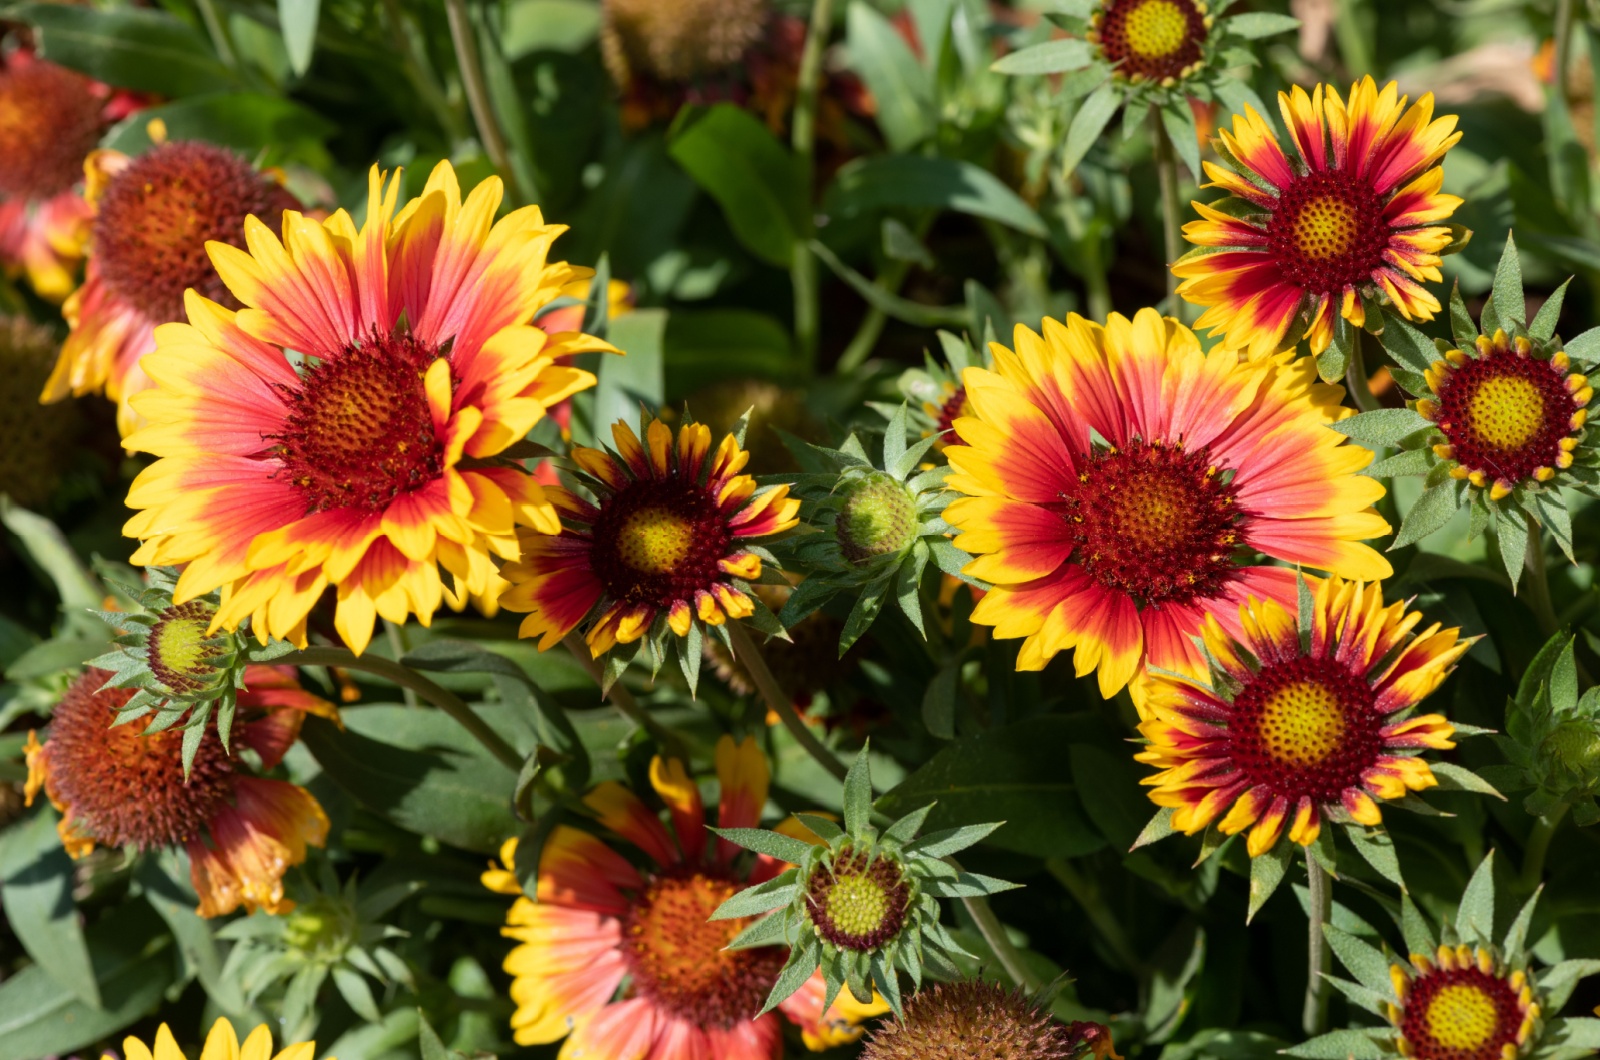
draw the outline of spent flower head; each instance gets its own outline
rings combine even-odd
[[[800,989],[820,967],[826,984],[828,1005],[846,985],[854,998],[866,1004],[877,991],[900,1018],[905,1015],[898,975],[903,969],[920,990],[925,967],[946,978],[958,976],[952,957],[969,955],[940,923],[939,899],[981,897],[1019,886],[956,868],[950,856],[984,839],[1002,822],[960,827],[916,837],[933,804],[912,812],[880,831],[872,823],[872,791],[868,750],[864,747],[849,771],[844,784],[843,827],[827,818],[805,813],[796,818],[824,841],[816,846],[777,832],[750,828],[715,829],[718,835],[740,846],[795,865],[777,877],[731,896],[712,916],[719,920],[768,914],[745,929],[728,946],[734,949],[783,944],[791,950],[762,1011],[769,1011]]]
[[[1119,1060],[1109,1030],[1102,1024],[1080,1021],[1064,1024],[1054,1019],[1035,997],[992,981],[975,979],[936,984],[907,998],[903,1017],[879,1024],[862,1051],[862,1060],[926,1060],[931,1057],[955,1060]]]

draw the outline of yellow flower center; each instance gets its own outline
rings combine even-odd
[[[837,928],[852,935],[865,935],[880,927],[889,911],[889,900],[883,888],[872,878],[861,876],[840,877],[828,894],[826,906],[828,917]]]
[[[1525,445],[1537,435],[1544,425],[1544,401],[1537,387],[1530,379],[1520,376],[1502,375],[1485,378],[1471,394],[1467,402],[1468,418],[1474,433],[1483,444],[1496,449],[1513,450]]]
[[[165,666],[181,674],[193,674],[208,668],[203,664],[209,653],[205,644],[207,623],[197,619],[182,619],[161,623],[158,635],[154,638],[154,646]]]
[[[1445,986],[1438,992],[1429,1005],[1426,1015],[1427,1031],[1438,1044],[1452,1050],[1473,1050],[1486,1043],[1498,1028],[1498,1015],[1494,999],[1478,986],[1458,983]]]
[[[1128,13],[1126,27],[1128,47],[1133,53],[1146,58],[1160,58],[1173,54],[1183,47],[1188,29],[1188,21],[1177,5],[1169,0],[1148,0]]]
[[[623,562],[637,571],[650,574],[668,574],[687,557],[693,544],[693,528],[687,520],[663,508],[648,507],[631,514],[618,533],[618,553]]]
[[[1308,259],[1327,260],[1347,253],[1354,245],[1358,236],[1357,211],[1352,204],[1340,198],[1326,196],[1312,199],[1304,205],[1296,218],[1294,235],[1300,250]]]
[[[1301,767],[1315,766],[1328,759],[1337,751],[1346,732],[1345,715],[1336,693],[1319,681],[1301,680],[1282,686],[1262,704],[1259,726],[1261,739],[1269,755],[1280,764]]]

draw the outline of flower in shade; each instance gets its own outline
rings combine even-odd
[[[1324,819],[1344,819],[1368,828],[1382,823],[1377,800],[1399,799],[1439,783],[1421,752],[1453,748],[1454,726],[1439,714],[1414,714],[1414,708],[1438,687],[1473,642],[1436,623],[1419,633],[1420,613],[1408,613],[1404,602],[1385,607],[1380,586],[1329,577],[1308,593],[1309,624],[1303,627],[1291,613],[1272,600],[1250,600],[1238,610],[1239,633],[1231,633],[1212,615],[1200,631],[1213,666],[1210,683],[1167,673],[1151,674],[1141,731],[1149,746],[1135,758],[1160,770],[1144,780],[1153,802],[1170,810],[1170,828],[1190,835],[1215,822],[1227,836],[1248,830],[1247,849],[1252,858],[1273,848],[1287,825],[1290,840],[1303,846],[1316,842]]]
[[[749,457],[741,446],[742,431],[724,437],[713,451],[711,430],[703,424],[686,423],[676,432],[657,419],[644,426],[644,441],[622,420],[612,426],[614,449],[572,448],[578,479],[595,495],[593,502],[559,486],[547,491],[562,516],[562,526],[521,531],[521,557],[502,572],[512,586],[500,599],[506,609],[528,613],[520,628],[521,637],[539,637],[541,651],[549,648],[591,618],[585,638],[594,657],[647,636],[656,644],[669,632],[682,639],[706,624],[715,627],[756,614],[758,604],[747,588],[762,572],[762,559],[747,542],[795,527],[799,505],[782,485],[758,491],[754,477],[740,473]]]
[[[139,361],[156,347],[153,330],[163,323],[183,320],[187,289],[237,308],[206,254],[209,240],[243,246],[245,218],[256,214],[277,220],[283,211],[300,205],[271,175],[260,172],[228,149],[200,142],[161,143],[136,159],[108,149],[94,152],[87,161],[87,200],[92,211],[89,259],[83,283],[62,306],[70,331],[40,400],[52,402],[71,395],[102,392],[118,404],[118,424],[125,436],[140,423],[128,400],[151,384]]]
[[[904,1018],[880,1023],[862,1050],[862,1060],[1050,1060],[1119,1060],[1109,1030],[1104,1025],[1080,1021],[1064,1024],[1053,1018],[1036,1000],[1019,989],[1009,989],[989,980],[965,980],[936,984],[906,999]]]
[[[1443,155],[1460,139],[1454,115],[1434,119],[1432,94],[1425,95],[1409,108],[1392,81],[1380,91],[1370,76],[1352,86],[1348,106],[1333,87],[1319,84],[1309,96],[1299,87],[1279,95],[1279,106],[1294,149],[1292,159],[1266,120],[1249,106],[1215,142],[1225,164],[1203,163],[1212,186],[1228,193],[1220,202],[1194,205],[1202,219],[1185,224],[1185,237],[1197,247],[1173,265],[1182,297],[1207,309],[1197,322],[1226,346],[1256,357],[1278,353],[1305,338],[1312,354],[1321,354],[1335,338],[1336,327],[1381,327],[1379,308],[1386,304],[1408,320],[1431,320],[1441,304],[1422,282],[1440,280],[1440,256],[1458,243],[1456,231],[1444,223],[1463,200],[1441,192]]]
[[[1003,638],[1025,637],[1016,665],[1038,670],[1059,651],[1073,647],[1079,676],[1098,670],[1101,693],[1109,697],[1135,677],[1144,660],[1158,668],[1203,673],[1202,657],[1192,641],[1210,613],[1238,634],[1238,606],[1248,597],[1294,600],[1294,571],[1260,564],[1258,554],[1362,579],[1386,577],[1391,565],[1362,541],[1388,532],[1388,524],[1369,507],[1385,492],[1381,484],[1356,474],[1371,458],[1325,425],[1343,416],[1340,388],[1319,384],[1312,361],[1246,363],[1221,349],[1205,355],[1190,330],[1148,308],[1130,321],[1114,313],[1105,328],[1072,314],[1065,325],[1046,319],[1043,336],[1018,326],[1015,353],[995,344],[995,370],[967,369],[964,379],[974,413],[954,423],[963,445],[949,447],[950,487],[969,495],[949,505],[944,517],[962,532],[954,545],[978,556],[965,573],[993,584],[971,616]]]
[[[748,883],[760,884],[784,872],[784,864],[761,857],[740,868],[736,846],[707,835],[705,809],[698,789],[680,761],[657,757],[651,762],[650,782],[670,813],[670,828],[634,792],[611,781],[596,787],[584,800],[603,826],[638,849],[651,864],[641,871],[597,836],[557,824],[538,856],[537,901],[524,895],[511,868],[516,858],[516,841],[506,843],[501,862],[483,875],[484,884],[498,893],[518,896],[502,934],[519,942],[504,964],[512,977],[513,1035],[520,1046],[566,1041],[561,1054],[605,1060],[690,1060],[713,1057],[741,1060],[775,1060],[783,1053],[779,1017],[759,1011],[784,962],[783,948],[727,949],[747,921],[708,919],[718,906]],[[753,738],[738,744],[723,735],[714,754],[721,792],[716,821],[724,828],[749,828],[758,824],[769,786],[768,766]],[[860,1004],[847,997],[825,1005],[822,978],[815,975],[780,1008],[814,1051],[856,1040],[863,1020],[884,1010],[882,1004]]]
[[[1594,960],[1572,959],[1539,968],[1528,948],[1528,933],[1540,896],[1536,891],[1500,937],[1495,938],[1495,889],[1492,852],[1482,860],[1460,898],[1458,916],[1438,932],[1407,894],[1400,898],[1408,957],[1374,946],[1383,934],[1351,915],[1344,928],[1329,925],[1324,929],[1332,950],[1356,982],[1329,977],[1351,1001],[1387,1022],[1387,1027],[1337,1030],[1294,1047],[1294,1054],[1314,1060],[1347,1060],[1353,1035],[1367,1037],[1379,1055],[1419,1060],[1548,1060],[1591,1052],[1600,1021],[1586,1017],[1562,1019],[1559,1014],[1582,979],[1596,971]]]
[[[76,460],[83,455],[75,444],[84,431],[85,421],[82,410],[69,403],[42,407],[37,396],[54,363],[60,345],[50,329],[23,317],[0,316],[0,454],[0,492],[22,507],[43,508],[49,504]]]
[[[134,726],[112,724],[133,692],[103,686],[110,674],[89,668],[70,686],[54,710],[45,743],[29,733],[26,794],[30,804],[41,788],[62,815],[57,828],[66,850],[77,859],[99,846],[151,849],[185,847],[202,917],[220,916],[241,907],[279,913],[294,907],[284,893],[284,871],[304,860],[307,846],[323,844],[329,822],[313,795],[292,783],[250,775],[224,748],[215,730],[205,730],[193,752],[191,768],[184,769],[183,733],[173,728],[141,735]],[[240,717],[232,741],[257,753],[263,769],[275,768],[296,738],[306,713],[334,716],[333,706],[299,687],[292,667],[251,666],[237,697]]]
[[[274,1055],[271,1031],[265,1024],[257,1026],[241,1044],[232,1025],[226,1018],[219,1018],[213,1025],[198,1060],[315,1060],[315,1044],[311,1042],[289,1045]],[[151,1045],[131,1036],[124,1039],[123,1050],[127,1060],[187,1060],[166,1023],[162,1022]]]
[[[343,210],[320,223],[286,210],[282,240],[254,216],[244,222],[248,251],[217,241],[207,245],[220,278],[245,308],[233,311],[194,291],[187,298],[188,323],[162,326],[143,365],[156,385],[133,400],[147,424],[124,443],[160,458],[134,480],[127,503],[137,511],[124,532],[143,541],[134,563],[185,565],[173,596],[178,605],[220,587],[223,599],[211,627],[233,629],[249,619],[253,634],[304,643],[307,615],[327,588],[336,590],[335,627],[353,651],[366,649],[378,614],[397,623],[414,613],[425,625],[447,598],[454,606],[487,589],[497,575],[493,557],[515,556],[517,523],[557,533],[557,513],[540,485],[513,462],[492,459],[525,436],[550,405],[595,382],[592,374],[554,363],[557,357],[612,347],[580,332],[548,334],[526,322],[590,271],[549,259],[550,244],[565,228],[545,224],[537,207],[524,207],[493,221],[503,193],[497,177],[481,182],[464,203],[451,165],[439,163],[420,196],[395,213],[400,181],[372,169],[365,224],[358,230]]]

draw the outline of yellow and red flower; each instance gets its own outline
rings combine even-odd
[[[129,403],[132,396],[152,385],[139,360],[155,349],[154,328],[164,323],[183,320],[187,289],[237,308],[207,256],[208,240],[243,245],[245,217],[260,215],[275,219],[300,203],[277,182],[225,148],[200,142],[162,143],[136,159],[108,149],[93,152],[84,166],[88,174],[86,197],[92,217],[85,281],[62,305],[70,331],[41,399],[46,402],[101,391],[118,405],[118,426],[125,436],[141,425]]]
[[[1376,799],[1396,799],[1438,784],[1421,751],[1453,748],[1454,727],[1441,715],[1409,712],[1437,688],[1473,642],[1435,624],[1417,634],[1421,617],[1402,602],[1385,608],[1380,583],[1365,584],[1330,576],[1315,587],[1312,628],[1302,632],[1290,612],[1272,600],[1249,600],[1237,613],[1239,633],[1227,631],[1216,615],[1208,616],[1201,632],[1206,648],[1220,670],[1216,687],[1168,674],[1151,674],[1141,732],[1150,743],[1136,758],[1161,770],[1144,781],[1156,805],[1173,808],[1172,828],[1192,835],[1222,816],[1217,828],[1228,836],[1248,829],[1247,850],[1253,858],[1271,849],[1288,824],[1290,840],[1305,846],[1315,841],[1327,812],[1337,807],[1353,821],[1371,827],[1382,822]]]
[[[1183,280],[1177,291],[1191,303],[1209,308],[1196,323],[1231,348],[1257,358],[1287,349],[1303,335],[1315,355],[1331,343],[1337,315],[1359,328],[1382,300],[1410,320],[1431,320],[1441,304],[1421,283],[1440,280],[1440,255],[1455,238],[1444,222],[1463,200],[1442,192],[1442,158],[1459,139],[1454,115],[1433,119],[1433,95],[1425,95],[1408,109],[1394,82],[1379,90],[1369,76],[1352,87],[1348,107],[1333,87],[1319,84],[1309,96],[1300,87],[1279,95],[1280,109],[1296,154],[1291,160],[1266,120],[1249,106],[1217,140],[1219,154],[1233,166],[1203,163],[1212,187],[1224,189],[1230,197],[1212,205],[1194,203],[1202,218],[1185,225],[1185,237],[1197,247],[1172,267]]]
[[[57,827],[64,847],[76,859],[100,845],[143,849],[185,847],[202,917],[222,916],[240,907],[279,914],[294,907],[284,893],[284,871],[304,861],[307,845],[323,845],[329,822],[313,795],[292,783],[249,775],[223,746],[213,727],[202,736],[186,780],[183,763],[184,732],[176,727],[142,736],[138,724],[112,725],[119,709],[134,695],[133,690],[102,687],[110,674],[90,668],[71,685],[54,710],[46,742],[29,733],[26,796],[30,804],[41,788],[62,815]],[[265,769],[276,767],[297,737],[306,713],[337,717],[334,706],[301,688],[292,667],[251,665],[236,698],[240,722],[234,726],[232,743],[255,751]]]
[[[565,228],[545,223],[537,207],[521,208],[494,222],[503,191],[497,177],[483,181],[464,201],[449,163],[436,166],[421,196],[394,213],[401,183],[372,170],[366,221],[359,231],[344,210],[320,223],[286,210],[282,241],[254,216],[244,222],[248,251],[215,241],[207,246],[223,283],[246,308],[234,312],[192,290],[187,297],[188,323],[157,328],[157,351],[142,362],[155,385],[132,402],[148,423],[124,444],[160,457],[133,482],[127,504],[138,511],[124,532],[143,541],[134,563],[185,566],[173,597],[178,604],[220,587],[223,600],[211,627],[235,629],[248,618],[255,635],[304,642],[308,612],[330,586],[338,592],[334,625],[354,652],[366,649],[378,614],[398,623],[413,613],[426,625],[444,599],[456,606],[487,591],[498,575],[492,556],[515,557],[517,523],[556,534],[561,524],[542,486],[518,468],[489,461],[525,436],[553,404],[595,382],[592,374],[555,363],[560,356],[614,348],[580,332],[548,334],[527,324],[537,311],[591,273],[548,257],[551,243]]]
[[[1105,327],[1071,314],[1065,324],[1045,319],[1043,336],[1018,326],[1015,353],[994,343],[995,370],[969,368],[963,377],[973,414],[954,421],[963,444],[948,447],[949,487],[969,495],[950,504],[944,517],[962,532],[954,544],[977,556],[966,572],[993,585],[971,614],[1002,638],[1025,637],[1016,665],[1039,670],[1058,652],[1072,647],[1079,676],[1098,669],[1100,689],[1108,698],[1133,679],[1142,664],[1193,673],[1205,672],[1193,640],[1210,613],[1237,633],[1237,606],[1249,596],[1292,601],[1296,590],[1293,570],[1259,565],[1256,553],[1357,578],[1385,578],[1392,568],[1362,541],[1383,535],[1389,525],[1369,507],[1385,492],[1381,483],[1356,474],[1371,457],[1325,425],[1342,417],[1342,389],[1317,383],[1312,361],[1244,363],[1227,351],[1202,352],[1193,332],[1147,308],[1130,320],[1114,313]]]
[[[560,1055],[601,1060],[776,1060],[782,1053],[781,1024],[775,1012],[756,1018],[786,959],[783,946],[725,950],[752,919],[708,920],[722,902],[747,886],[774,878],[788,866],[762,855],[746,871],[735,866],[738,849],[722,838],[708,842],[705,809],[698,789],[680,761],[655,757],[650,782],[670,813],[671,829],[631,790],[607,781],[584,798],[603,826],[640,850],[654,864],[641,871],[597,836],[558,824],[541,852],[536,901],[524,896],[511,867],[517,842],[508,842],[482,882],[497,893],[517,896],[502,934],[519,942],[504,964],[513,979],[513,1033],[519,1045],[548,1044],[567,1038]],[[721,793],[716,823],[722,828],[756,828],[771,780],[765,758],[752,738],[740,744],[723,735],[715,754]],[[887,1010],[886,1004],[861,1005],[846,991],[825,1011],[825,989],[820,972],[778,1008],[800,1030],[808,1047],[817,1051],[858,1039],[862,1020]]]
[[[1511,970],[1493,949],[1465,945],[1439,947],[1434,957],[1412,953],[1407,964],[1391,964],[1390,973],[1398,1003],[1387,1004],[1387,1015],[1398,1032],[1396,1044],[1400,1056],[1417,1060],[1513,1060],[1528,1049],[1537,1032],[1542,1013],[1525,970]]]
[[[749,457],[731,434],[712,451],[712,431],[704,424],[684,424],[676,434],[658,419],[646,425],[644,442],[621,420],[612,427],[615,451],[574,446],[571,455],[597,499],[593,503],[560,486],[546,490],[563,517],[559,533],[540,527],[520,532],[521,558],[503,569],[512,586],[500,599],[506,609],[529,613],[520,626],[521,637],[540,637],[540,650],[549,649],[594,614],[586,639],[596,658],[617,644],[638,642],[661,617],[674,635],[685,637],[695,621],[713,625],[749,617],[755,609],[745,587],[761,575],[761,558],[739,544],[745,540],[779,533],[797,525],[799,504],[782,485],[759,492],[754,477],[740,473]]]
[[[272,1050],[272,1035],[266,1024],[258,1025],[241,1044],[231,1023],[225,1018],[219,1018],[213,1025],[198,1060],[315,1060],[315,1042],[288,1045],[274,1056]],[[131,1036],[124,1039],[123,1050],[128,1060],[186,1060],[167,1024],[162,1022],[151,1045]]]
[[[1203,0],[1105,0],[1091,16],[1091,28],[1086,38],[1098,47],[1103,58],[1114,67],[1114,76],[1134,81],[1168,82],[1188,76],[1201,66],[1205,57],[1205,45],[1214,22]]]

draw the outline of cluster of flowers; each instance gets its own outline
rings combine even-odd
[[[358,655],[380,619],[428,624],[442,607],[525,612],[520,635],[623,666],[641,646],[678,648],[691,684],[707,643],[745,654],[744,622],[773,633],[842,589],[877,594],[933,562],[981,590],[972,620],[1021,643],[1017,667],[1037,670],[1065,649],[1108,698],[1127,688],[1138,711],[1156,819],[1148,833],[1246,832],[1250,857],[1316,845],[1325,823],[1366,830],[1381,825],[1380,804],[1439,783],[1423,752],[1454,747],[1451,722],[1416,710],[1472,643],[1382,596],[1391,565],[1366,542],[1389,534],[1369,451],[1346,440],[1344,390],[1319,379],[1317,358],[1351,329],[1433,319],[1441,254],[1460,242],[1440,181],[1455,122],[1366,79],[1344,96],[1328,85],[1278,98],[1292,153],[1253,106],[1219,134],[1209,185],[1226,193],[1185,230],[1197,249],[1172,266],[1215,344],[1156,310],[1024,327],[936,394],[919,444],[901,413],[875,462],[856,441],[817,454],[811,481],[758,485],[741,439],[691,422],[615,423],[609,448],[570,447],[558,475],[534,474],[522,443],[538,423],[596,380],[571,358],[624,352],[548,311],[558,299],[586,298],[592,272],[551,257],[558,226],[530,205],[499,214],[503,188],[491,177],[465,195],[447,161],[403,204],[399,175],[372,169],[364,219],[304,212],[278,179],[206,144],[160,143],[138,159],[94,151],[74,218],[88,227],[86,278],[65,305],[72,334],[43,397],[100,390],[118,402],[127,449],[155,457],[129,490],[137,564],[181,571],[133,644],[148,666],[87,670],[57,707],[46,742],[29,744],[29,787],[61,808],[61,840],[75,857],[99,844],[186,848],[202,915],[289,908],[282,875],[326,836],[327,818],[307,791],[248,771],[217,727],[110,727],[193,694],[222,669],[259,773],[279,763],[307,713],[337,713],[298,685],[293,669],[254,662],[246,636],[305,647],[314,610],[332,595],[332,629]],[[892,1008],[899,1017],[868,1046],[878,1060],[935,1055],[930,1045],[1009,1027],[1037,1058],[1108,1054],[1104,1028],[1056,1025],[1029,999],[968,983],[900,995],[899,973],[951,967],[937,899],[986,895],[1005,886],[945,861],[984,833],[915,837],[922,813],[877,831],[857,772],[847,779],[844,825],[812,815],[760,833],[769,766],[753,740],[716,746],[718,837],[685,762],[658,755],[649,776],[672,827],[628,787],[604,782],[581,799],[601,829],[648,859],[643,868],[595,832],[559,825],[543,839],[530,892],[513,842],[483,882],[509,897],[515,1040],[603,1057],[768,1059],[780,1051],[780,1011],[816,1050],[861,1036],[863,1020]],[[1558,344],[1500,305],[1497,327],[1429,366],[1415,411],[1436,461],[1497,504],[1573,470],[1592,391]],[[1383,1010],[1405,1055],[1510,1060],[1538,1039],[1541,1003],[1518,939],[1501,953],[1477,936],[1395,967]],[[1166,92],[1204,67],[1217,21],[1197,0],[1118,0],[1095,13],[1087,38],[1128,86]],[[85,154],[111,101],[94,85],[19,54],[9,61],[0,91],[40,93],[73,116],[55,150]],[[755,588],[778,563],[757,541],[795,531],[814,563],[778,620]],[[47,241],[73,166],[1,187]],[[672,72],[610,25],[606,52],[619,67]],[[64,261],[25,252],[40,292],[64,294]],[[239,1055],[232,1029],[221,1024],[204,1055]],[[164,1028],[153,1057],[178,1055]]]

